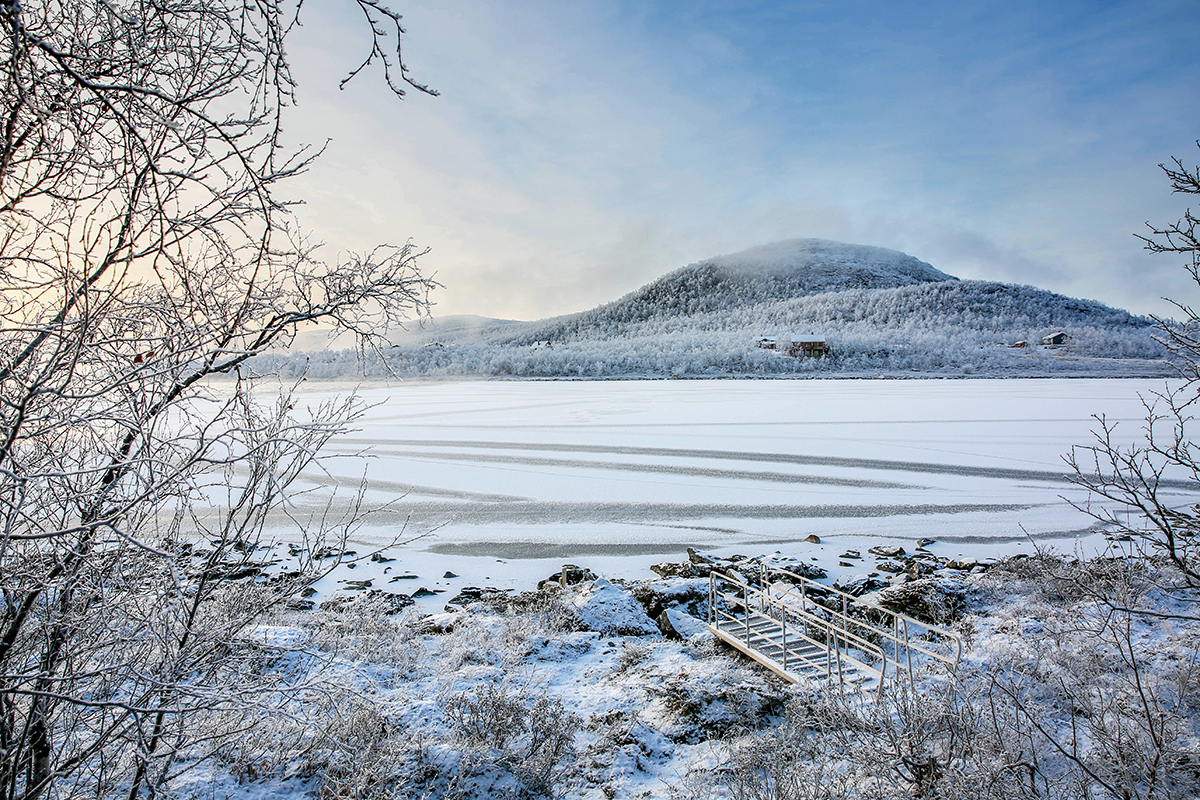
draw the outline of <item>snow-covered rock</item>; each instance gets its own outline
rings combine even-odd
[[[658,619],[658,625],[665,637],[689,640],[709,634],[707,623],[676,607],[672,607],[664,610]]]
[[[921,578],[886,587],[874,598],[879,606],[924,621],[937,624],[946,624],[961,615],[966,605],[966,587],[962,581],[946,578]]]
[[[570,600],[581,624],[587,629],[604,635],[641,636],[655,635],[659,633],[658,625],[648,617],[643,607],[630,592],[616,586],[604,578],[600,578]]]

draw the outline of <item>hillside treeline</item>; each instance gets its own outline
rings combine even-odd
[[[916,372],[938,375],[1096,375],[1165,373],[1165,351],[1156,339],[1152,320],[1091,301],[1078,300],[1031,287],[992,282],[951,280],[894,287],[847,289],[746,305],[746,293],[718,292],[700,274],[695,281],[672,281],[672,297],[648,313],[652,286],[609,305],[578,314],[540,321],[440,334],[435,325],[408,342],[364,357],[353,351],[277,354],[260,358],[255,366],[292,375],[307,370],[310,377],[520,377],[543,378],[824,376]],[[792,358],[754,346],[756,338],[811,333],[826,335],[831,351],[820,358]],[[1066,346],[1046,350],[1038,346],[1043,336],[1061,330],[1069,336]]]

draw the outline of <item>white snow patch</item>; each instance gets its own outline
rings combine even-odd
[[[593,582],[590,587],[572,599],[572,603],[582,624],[589,630],[606,635],[639,636],[658,634],[658,627],[646,614],[642,607],[629,592],[617,587],[603,577]]]

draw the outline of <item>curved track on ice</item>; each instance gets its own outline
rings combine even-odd
[[[678,557],[685,546],[748,551],[778,548],[836,566],[839,552],[886,540],[911,546],[918,537],[936,539],[947,554],[1001,555],[1039,543],[1069,549],[1095,532],[1094,520],[1074,509],[1089,502],[1062,459],[1072,447],[1090,443],[1097,413],[1118,422],[1118,433],[1133,441],[1144,413],[1137,394],[1162,387],[1160,382],[1124,380],[499,382],[408,384],[362,392],[370,407],[356,432],[336,439],[328,450],[337,457],[306,473],[314,496],[296,498],[291,514],[317,504],[328,487],[364,486],[367,504],[386,506],[354,532],[354,540],[369,547],[434,529],[434,534],[412,547],[451,558],[570,560],[591,556],[653,560]],[[1193,484],[1178,476],[1164,484],[1182,504],[1200,497]]]

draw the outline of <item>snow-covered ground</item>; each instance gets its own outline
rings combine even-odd
[[[1138,437],[1144,413],[1139,396],[1163,388],[1163,381],[1107,379],[1010,380],[617,381],[609,382],[439,382],[365,386],[358,393],[372,406],[354,433],[333,441],[323,472],[310,469],[309,481],[321,491],[297,497],[295,511],[320,502],[324,488],[337,485],[343,499],[364,478],[368,504],[388,507],[367,519],[350,542],[360,557],[382,547],[393,560],[342,564],[317,587],[327,597],[350,581],[371,580],[373,587],[409,594],[421,587],[448,593],[423,600],[432,611],[465,585],[526,589],[570,562],[610,576],[649,577],[649,564],[681,558],[687,546],[726,554],[775,552],[814,561],[835,576],[852,570],[839,566],[839,553],[885,542],[911,546],[919,537],[937,540],[928,548],[937,555],[995,557],[1031,550],[1036,542],[1062,551],[1103,549],[1103,537],[1091,530],[1092,520],[1062,499],[1084,502],[1087,495],[1068,482],[1063,454],[1090,442],[1096,414],[1119,422],[1118,433],[1130,442]],[[300,403],[313,404],[333,392],[326,386],[301,394]],[[404,547],[388,543],[427,533]],[[1179,503],[1200,499],[1180,490]]]
[[[910,561],[886,582],[955,600],[939,607],[965,644],[953,681],[936,662],[916,660],[912,695],[900,683],[874,705],[850,702],[821,681],[790,685],[719,644],[704,629],[710,587],[705,577],[652,579],[650,563],[686,560],[687,545],[722,554],[783,552],[841,574],[870,570],[878,562],[839,554],[879,544],[924,545],[935,556],[1000,557],[1047,545],[1062,551],[1101,552],[1107,541],[1065,499],[1087,499],[1067,479],[1062,454],[1089,440],[1096,413],[1117,424],[1124,442],[1137,438],[1152,381],[1117,380],[928,381],[494,382],[406,384],[360,390],[371,406],[357,432],[334,440],[326,467],[307,476],[312,492],[296,494],[291,514],[316,509],[331,487],[364,486],[369,503],[392,505],[367,520],[349,544],[358,557],[337,565],[318,587],[323,603],[309,611],[284,610],[244,635],[267,689],[208,721],[240,732],[182,755],[194,768],[171,786],[180,797],[561,797],[582,800],[763,797],[772,784],[796,787],[795,797],[910,798],[921,779],[912,765],[933,765],[938,797],[1027,797],[1036,777],[1040,796],[1150,796],[1189,798],[1199,752],[1196,595],[1170,566],[1137,559],[1010,558],[990,567]],[[563,589],[454,595],[468,585],[528,590],[567,561],[598,573]],[[385,596],[358,593],[349,581],[395,593],[434,588],[414,609]],[[324,389],[300,394],[300,404],[329,399]],[[1179,504],[1198,500],[1195,488],[1174,490]],[[389,542],[432,530],[403,547]]]

